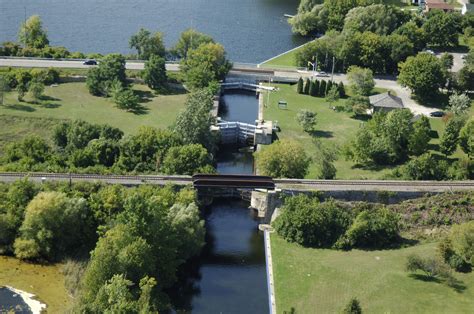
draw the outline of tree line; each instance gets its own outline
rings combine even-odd
[[[91,172],[98,173],[151,173],[186,174],[190,175],[198,172],[211,173],[215,171],[213,167],[213,156],[216,149],[216,139],[209,129],[213,121],[210,111],[213,104],[213,92],[208,90],[200,90],[188,96],[185,109],[179,114],[174,124],[170,129],[162,130],[151,127],[143,126],[134,134],[126,136],[120,129],[105,125],[92,124],[84,121],[69,121],[60,123],[54,128],[52,138],[48,141],[35,135],[29,136],[19,141],[7,145],[3,154],[0,168],[4,171]]]
[[[38,262],[53,262],[70,258],[86,257],[86,263],[76,263],[68,272],[75,278],[69,278],[68,290],[75,291],[74,311],[83,313],[114,312],[141,313],[154,313],[158,310],[170,309],[170,301],[165,290],[177,282],[177,268],[189,258],[199,253],[204,243],[205,227],[198,210],[194,191],[187,189],[178,190],[170,186],[160,187],[144,185],[136,188],[128,188],[118,185],[105,185],[94,183],[81,183],[70,186],[62,183],[48,183],[38,186],[25,179],[11,184],[0,184],[0,249],[3,254],[14,254],[17,258]]]

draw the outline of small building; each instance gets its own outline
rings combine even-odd
[[[450,12],[454,11],[454,6],[442,0],[425,0],[425,7],[424,12],[427,13],[433,10],[441,10],[445,12]]]
[[[387,112],[396,109],[403,109],[404,107],[403,102],[401,98],[391,94],[389,90],[388,92],[371,96],[369,97],[369,101],[371,105],[373,108],[373,112],[382,111]]]
[[[468,3],[464,3],[461,10],[462,15],[464,15],[468,13],[474,12],[474,4]]]

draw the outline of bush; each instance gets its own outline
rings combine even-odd
[[[349,210],[332,201],[321,203],[315,198],[311,198],[305,195],[300,195],[286,199],[281,215],[274,221],[274,226],[278,234],[290,242],[295,242],[301,245],[312,247],[332,247],[336,242],[344,233],[351,222],[352,217]]]
[[[373,248],[383,248],[389,246],[398,240],[399,236],[399,215],[384,207],[372,211],[366,210],[363,211],[358,214],[352,224],[346,232],[343,238],[335,245],[339,248],[346,249],[354,247]]]
[[[343,311],[343,314],[361,314],[362,312],[362,310],[359,302],[357,298],[352,298],[346,306]]]
[[[406,270],[410,272],[415,272],[420,271],[424,272],[426,276],[433,278],[435,277],[447,279],[452,277],[452,276],[447,265],[442,262],[438,259],[434,258],[423,258],[417,255],[412,254],[408,256],[406,266]]]

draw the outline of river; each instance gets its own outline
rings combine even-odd
[[[175,44],[181,32],[191,27],[208,34],[224,45],[231,61],[257,63],[290,49],[304,42],[303,38],[293,35],[283,14],[295,14],[299,0],[33,0],[0,0],[0,42],[8,40],[16,40],[18,29],[24,18],[34,14],[40,15],[47,30],[51,44],[65,46],[71,51],[94,52],[104,53],[117,52],[126,54],[135,52],[128,47],[129,38],[141,27],[164,33],[166,46],[170,47]]]
[[[263,235],[258,229],[259,220],[254,210],[248,208],[250,203],[237,199],[215,199],[211,205],[202,209],[206,223],[206,244],[200,256],[187,264],[186,270],[181,275],[181,286],[172,293],[176,310],[183,310],[195,313],[268,313],[268,295]],[[256,120],[258,103],[254,93],[229,93],[224,96],[221,105],[225,105],[226,110],[222,111],[220,116],[230,121],[252,122]],[[251,153],[244,153],[228,147],[221,147],[217,160],[217,169],[219,173],[232,174],[253,174],[253,158]]]

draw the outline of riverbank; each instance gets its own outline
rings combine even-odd
[[[467,289],[458,291],[441,283],[416,279],[405,271],[406,257],[411,254],[418,254],[422,256],[431,256],[436,253],[436,243],[421,244],[406,248],[393,250],[371,251],[353,250],[349,252],[326,249],[305,248],[295,244],[289,243],[274,233],[271,236],[277,307],[278,313],[290,312],[299,313],[313,313],[316,308],[319,313],[340,313],[351,298],[358,298],[364,313],[470,313],[474,305],[474,273],[456,273],[455,277],[463,282]]]
[[[64,276],[62,273],[62,264],[43,265],[27,263],[12,257],[0,256],[0,286],[9,286],[34,295],[36,299],[45,304],[48,313],[61,313],[68,309],[72,304],[73,299],[68,295],[64,283]]]

